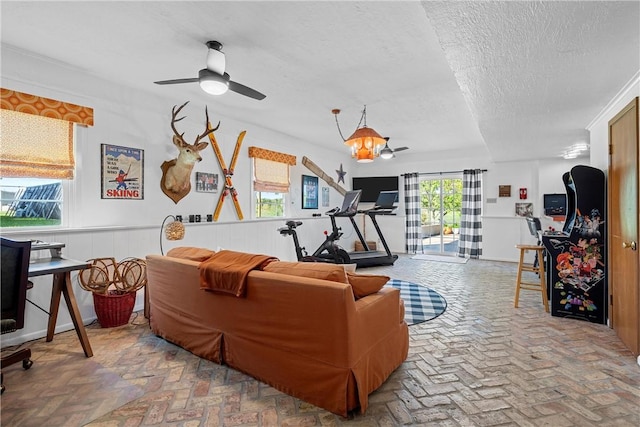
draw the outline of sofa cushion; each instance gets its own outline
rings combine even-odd
[[[390,280],[390,277],[382,275],[369,275],[363,274],[347,273],[348,282],[351,284],[355,299],[358,299],[377,292]]]
[[[176,247],[168,251],[166,256],[191,260],[194,261],[201,262],[211,257],[215,252],[211,250],[203,248],[191,247]]]
[[[274,261],[264,267],[262,271],[313,278],[349,284],[345,271],[342,265],[328,263],[296,262]]]

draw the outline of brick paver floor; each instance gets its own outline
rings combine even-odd
[[[130,325],[102,330],[96,322],[87,328],[95,356],[85,359],[74,331],[59,334],[48,344],[42,339],[28,343],[33,352],[34,367],[24,372],[18,364],[4,369],[6,391],[1,397],[1,426],[89,426],[93,427],[178,426],[402,426],[640,426],[640,365],[608,326],[546,315],[538,292],[522,292],[519,309],[512,308],[517,264],[474,260],[461,264],[414,260],[403,254],[394,266],[369,268],[362,272],[387,274],[391,277],[424,284],[440,292],[449,301],[446,313],[434,320],[410,327],[410,347],[408,359],[371,397],[368,412],[343,418],[284,394],[241,373],[201,359],[153,335],[141,313],[134,313]]]

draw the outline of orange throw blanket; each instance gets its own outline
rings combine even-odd
[[[200,277],[200,288],[204,290],[231,294],[239,297],[243,295],[245,291],[245,285],[247,276],[250,271],[261,267],[271,261],[277,261],[278,259],[271,256],[245,253],[226,250],[223,250],[216,253],[206,260],[200,263],[199,267]]]

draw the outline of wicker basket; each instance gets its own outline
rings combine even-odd
[[[111,290],[108,295],[93,293],[94,307],[100,325],[104,328],[118,327],[128,323],[134,308],[136,296],[136,292],[131,292],[121,293]]]
[[[113,258],[97,258],[90,260],[91,266],[80,271],[77,277],[79,283],[82,288],[93,293],[94,307],[100,325],[105,328],[120,326],[128,323],[134,307],[136,298],[136,291],[146,285],[146,262],[142,259],[128,258],[118,262]]]

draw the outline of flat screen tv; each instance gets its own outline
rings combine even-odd
[[[352,177],[352,186],[353,190],[362,190],[360,202],[365,203],[375,203],[381,191],[398,191],[398,176],[385,176],[381,177]]]
[[[545,215],[550,216],[562,216],[566,215],[566,194],[544,194],[544,209]]]

